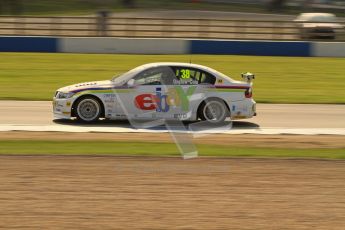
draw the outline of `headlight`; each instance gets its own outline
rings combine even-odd
[[[75,94],[72,92],[65,93],[63,92],[57,92],[56,97],[56,98],[61,99],[65,99],[70,98]]]

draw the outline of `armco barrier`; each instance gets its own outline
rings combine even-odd
[[[243,41],[203,40],[191,40],[191,53],[196,54],[220,54],[243,55],[250,55],[273,56],[310,56],[311,47],[311,43],[307,42],[286,42],[264,41]]]
[[[165,39],[129,38],[109,38],[105,37],[85,38],[82,37],[78,38],[69,37],[65,38],[37,37],[10,37],[0,37],[0,52],[54,52],[77,53],[115,53],[138,54],[217,54],[240,55],[284,56],[298,56],[345,57],[345,43],[341,42],[306,42],[284,41],[259,41],[219,40]]]
[[[0,52],[58,52],[57,46],[58,42],[58,38],[42,37],[0,37]]]
[[[138,54],[183,54],[187,53],[188,49],[188,41],[179,39],[144,39],[122,38],[110,38],[104,37],[100,38],[94,37],[96,38],[63,38],[59,39],[59,51],[62,52],[85,53],[115,53]]]
[[[318,43],[314,43],[313,48],[311,55],[311,56],[324,57],[345,57],[345,43],[343,42],[316,42]]]

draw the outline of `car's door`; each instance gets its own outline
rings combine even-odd
[[[169,88],[168,97],[168,101],[174,100],[170,103],[172,118],[174,119],[185,120],[193,118],[196,108],[205,97],[205,92],[210,85],[214,84],[215,80],[215,77],[202,70],[195,68],[187,66],[173,66],[172,69],[174,73],[176,80],[173,81],[173,86]]]
[[[129,118],[140,119],[144,118],[145,119],[165,118],[169,112],[169,106],[167,102],[167,97],[166,93],[168,89],[168,86],[172,84],[173,73],[169,67],[165,66],[161,66],[157,67],[153,67],[142,71],[132,78],[129,82],[128,88],[132,89],[131,91],[125,94],[119,95],[121,101],[123,113]]]

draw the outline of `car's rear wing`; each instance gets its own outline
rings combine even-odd
[[[245,73],[242,73],[241,75],[244,80],[248,83],[252,83],[253,79],[255,79],[255,75],[249,72]]]

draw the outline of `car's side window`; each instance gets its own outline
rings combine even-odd
[[[138,85],[167,85],[172,84],[174,76],[172,71],[171,68],[167,67],[155,67],[157,68],[152,68],[145,70],[134,77],[135,83],[133,84]]]
[[[181,67],[175,67],[173,68],[175,76],[178,81],[175,82],[175,84],[214,84],[216,80],[216,78],[212,75],[202,70],[196,69],[197,68]]]

